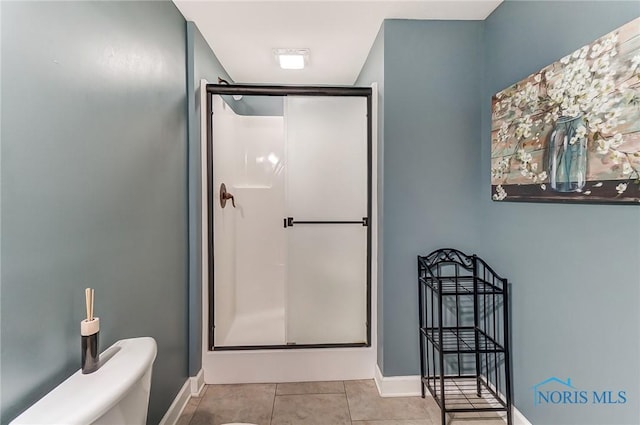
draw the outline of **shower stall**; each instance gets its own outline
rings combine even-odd
[[[208,349],[212,351],[263,350],[267,349],[369,347],[371,340],[371,263],[372,157],[372,88],[353,88],[216,85],[208,84],[207,92],[208,266]]]

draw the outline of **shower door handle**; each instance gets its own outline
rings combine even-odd
[[[363,226],[368,226],[368,217],[364,217],[360,220],[356,221],[330,221],[332,220],[326,221],[294,221],[294,217],[288,217],[284,219],[284,228],[292,227],[296,224],[304,224],[308,225],[323,224],[359,224]]]

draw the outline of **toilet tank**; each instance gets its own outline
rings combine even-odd
[[[145,425],[146,421],[150,390],[152,367],[157,351],[155,339],[148,337],[119,340],[100,355],[100,366],[97,371],[86,375],[79,370],[11,422],[10,425],[62,425],[111,425],[115,424],[128,425]]]

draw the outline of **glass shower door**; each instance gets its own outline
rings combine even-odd
[[[287,236],[286,309],[286,344],[367,343],[367,261],[368,199],[367,102],[365,97],[319,97],[287,96],[285,114],[287,173],[286,171],[286,212],[285,229]]]

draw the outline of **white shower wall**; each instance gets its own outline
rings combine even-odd
[[[285,343],[285,277],[284,273],[285,253],[285,236],[282,230],[282,221],[285,216],[284,159],[284,117],[239,116],[218,96],[214,96],[214,190],[216,222],[214,236],[215,268],[215,285],[216,346],[262,345],[280,345]],[[225,183],[227,190],[235,196],[236,209],[228,202],[224,210],[218,202],[220,183]]]
[[[214,255],[215,261],[214,274],[215,320],[216,328],[214,333],[216,346],[225,340],[231,328],[236,312],[236,292],[235,288],[236,272],[236,261],[235,250],[236,246],[235,229],[236,213],[230,208],[221,209],[218,201],[220,184],[235,174],[232,159],[234,155],[233,145],[230,141],[234,136],[235,131],[234,114],[218,96],[214,97],[215,121],[213,128],[213,157],[226,159],[215,164],[214,171],[214,197],[213,201],[214,215]]]

